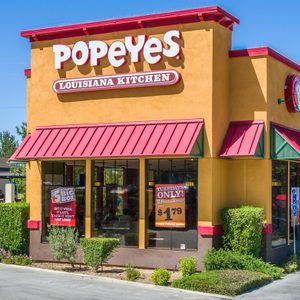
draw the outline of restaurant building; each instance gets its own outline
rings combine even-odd
[[[267,261],[275,261],[288,254],[292,246],[291,228],[292,224],[290,198],[292,187],[297,193],[300,186],[300,112],[299,96],[300,90],[299,65],[267,47],[238,50],[231,50],[232,33],[239,20],[219,7],[209,7],[188,10],[26,31],[20,34],[31,42],[31,67],[24,72],[27,77],[27,116],[28,134],[10,160],[27,161],[27,200],[30,204],[30,255],[37,260],[53,260],[47,238],[47,225],[76,226],[81,237],[115,236],[120,238],[121,245],[109,263],[116,265],[132,265],[142,267],[174,267],[181,256],[192,255],[200,260],[207,250],[220,245],[222,230],[220,212],[222,208],[251,205],[263,208],[265,213],[263,256]],[[83,258],[78,251],[78,262]]]

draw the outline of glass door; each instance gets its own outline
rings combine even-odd
[[[300,163],[292,162],[290,164],[290,187],[291,190],[290,192],[292,198],[292,194],[291,191],[297,189],[300,189]],[[299,210],[298,208],[297,216],[295,220],[296,228],[296,240],[299,240],[300,238],[300,229]],[[290,242],[293,243],[293,231],[294,219],[292,210],[291,208],[290,215]]]

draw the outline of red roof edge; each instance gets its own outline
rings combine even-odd
[[[300,65],[274,50],[268,47],[260,47],[256,48],[252,48],[237,50],[230,50],[229,53],[229,57],[233,58],[236,57],[253,57],[266,56],[270,56],[277,60],[294,69],[297,71],[300,71]]]
[[[30,42],[49,40],[94,34],[107,33],[126,30],[131,30],[144,28],[164,26],[186,23],[193,23],[203,21],[214,21],[231,30],[232,30],[234,25],[239,24],[239,20],[218,6],[213,6],[211,7],[197,8],[186,10],[153,14],[123,18],[94,22],[76,24],[39,29],[22,31],[21,36],[26,38],[30,38]]]

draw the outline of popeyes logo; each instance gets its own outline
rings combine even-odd
[[[110,65],[116,68],[120,67],[128,62],[133,63],[140,62],[142,57],[150,66],[158,63],[164,58],[180,58],[181,48],[180,43],[181,33],[177,30],[172,30],[165,33],[163,37],[163,41],[156,37],[149,38],[145,35],[139,35],[135,38],[131,36],[124,37],[124,41],[115,41],[109,45],[105,42],[100,40],[96,40],[87,42],[81,41],[76,42],[72,48],[66,45],[58,44],[53,46],[54,58],[54,67],[58,70],[63,69],[65,63],[71,60],[75,65],[80,66],[88,64],[93,67],[96,66],[101,66],[101,62],[105,59],[109,60]],[[97,76],[86,78],[62,79],[55,81],[53,85],[53,90],[57,93],[62,93],[114,89],[168,85],[172,85],[178,82],[181,76],[174,70],[162,70],[164,71],[146,72],[123,74],[119,74],[107,76]]]
[[[300,80],[299,76],[295,75],[289,75],[286,80],[285,87],[285,101],[287,108],[290,112],[299,112],[300,110]]]
[[[62,69],[64,63],[71,59],[75,65],[80,66],[84,65],[88,63],[92,66],[101,65],[101,59],[107,57],[110,64],[114,67],[122,67],[127,61],[127,54],[129,53],[131,63],[135,63],[140,61],[141,54],[143,54],[144,59],[150,64],[155,64],[161,61],[163,56],[169,58],[175,57],[180,54],[181,48],[178,42],[174,40],[175,38],[180,39],[181,33],[177,30],[172,30],[165,33],[163,38],[165,46],[159,38],[153,37],[149,38],[145,35],[138,35],[136,39],[132,36],[125,37],[124,42],[120,41],[116,41],[109,45],[106,42],[97,40],[88,42],[80,41],[76,42],[72,48],[66,45],[59,44],[53,46],[54,58],[54,63],[55,69]]]

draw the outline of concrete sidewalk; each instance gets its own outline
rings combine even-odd
[[[64,300],[68,299],[77,300],[132,300],[165,300],[169,299],[176,300],[207,300],[230,299],[229,297],[218,297],[202,293],[187,291],[165,287],[161,287],[148,284],[137,283],[102,277],[85,276],[56,271],[36,269],[27,267],[0,264],[0,300]]]
[[[287,275],[283,279],[277,280],[263,287],[244,294],[237,297],[234,299],[253,300],[300,300],[300,272],[295,273]]]

